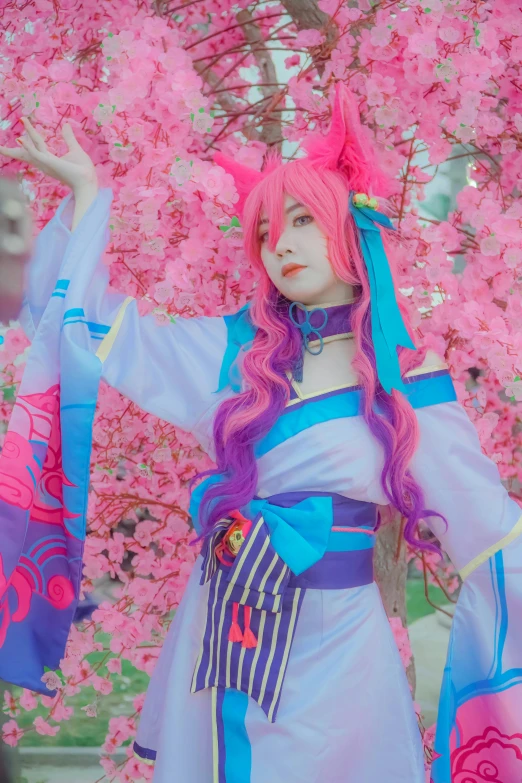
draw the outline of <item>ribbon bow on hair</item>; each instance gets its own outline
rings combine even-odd
[[[371,317],[372,339],[375,351],[378,379],[385,390],[390,396],[393,388],[405,393],[405,386],[402,380],[396,346],[417,350],[408,333],[398,306],[389,263],[383,245],[380,226],[393,229],[393,225],[387,216],[376,210],[377,202],[364,194],[351,193],[349,201],[350,211],[358,231],[362,253],[367,268],[370,286],[371,302]]]

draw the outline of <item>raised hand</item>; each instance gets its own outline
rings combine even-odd
[[[36,131],[28,118],[21,118],[27,134],[17,140],[19,146],[14,148],[5,147],[0,145],[0,154],[10,158],[23,161],[31,164],[37,169],[68,186],[76,193],[81,192],[87,189],[91,190],[97,187],[96,171],[92,160],[79,144],[69,124],[63,124],[62,135],[68,147],[68,152],[61,157],[54,155],[47,147],[44,137]]]

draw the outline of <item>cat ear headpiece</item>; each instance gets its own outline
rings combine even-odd
[[[346,178],[350,192],[349,209],[357,230],[361,249],[367,270],[371,297],[371,319],[372,337],[376,358],[377,375],[382,386],[390,396],[393,388],[406,392],[401,376],[397,348],[401,346],[416,350],[407,330],[398,306],[389,263],[384,249],[380,227],[394,228],[389,218],[377,210],[377,201],[369,195],[375,190],[386,193],[390,183],[379,169],[369,141],[361,124],[358,107],[354,97],[345,85],[338,81],[336,86],[330,126],[326,135],[314,133],[306,137],[301,144],[314,168],[341,171]],[[219,153],[215,153],[215,162],[233,175],[239,195],[238,210],[241,215],[246,198],[251,190],[279,164],[271,160],[262,171],[255,171]]]

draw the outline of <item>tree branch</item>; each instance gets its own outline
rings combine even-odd
[[[282,99],[285,93],[277,87],[269,86],[277,82],[277,74],[270,50],[266,45],[261,30],[248,9],[244,9],[237,14],[238,21],[243,27],[243,31],[247,40],[250,45],[257,65],[260,71],[262,82],[259,86],[264,98],[271,99],[267,107],[260,109],[267,120],[273,121],[263,125],[262,138],[269,146],[279,146],[282,141],[280,119],[272,116],[273,110]]]

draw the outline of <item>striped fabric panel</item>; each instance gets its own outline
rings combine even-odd
[[[279,611],[280,600],[290,578],[290,569],[276,552],[271,544],[268,528],[261,515],[248,535],[237,559],[228,572],[227,581],[233,589],[231,595],[233,600],[259,609],[263,608],[272,611]],[[241,588],[241,595],[237,589]]]
[[[103,340],[105,336],[110,330],[110,326],[94,322],[87,321],[85,318],[85,311],[81,308],[73,308],[66,311],[63,318],[63,327],[78,323],[83,323],[88,327],[91,338],[97,340]]]
[[[213,534],[205,540],[202,552],[203,559],[202,568],[202,575],[199,584],[203,585],[213,577],[217,570],[219,565],[219,561],[215,553],[215,549],[221,538],[231,524],[229,519],[218,520],[215,526]]]
[[[275,720],[292,640],[305,591],[301,588],[289,588],[290,570],[271,546],[269,532],[261,515],[256,521],[239,552],[234,565],[229,568],[219,563],[210,584],[206,622],[202,643],[192,679],[191,692],[211,687],[234,688],[248,694],[258,702],[271,722]],[[245,648],[239,643],[230,642],[228,636],[232,621],[233,606],[234,602],[251,607],[250,626],[257,639],[257,647]],[[244,625],[244,612],[239,609],[239,623]],[[209,555],[207,564],[202,566],[208,571]]]
[[[225,599],[229,587],[220,578],[220,571],[210,587],[209,608],[202,647],[195,668],[191,688],[192,693],[211,687],[234,688],[251,696],[261,707],[271,722],[275,722],[291,647],[305,592],[303,588],[287,588],[282,601],[281,611],[252,610],[250,626],[257,639],[257,647],[245,649],[241,644],[228,641],[228,632],[232,619],[232,603]]]

